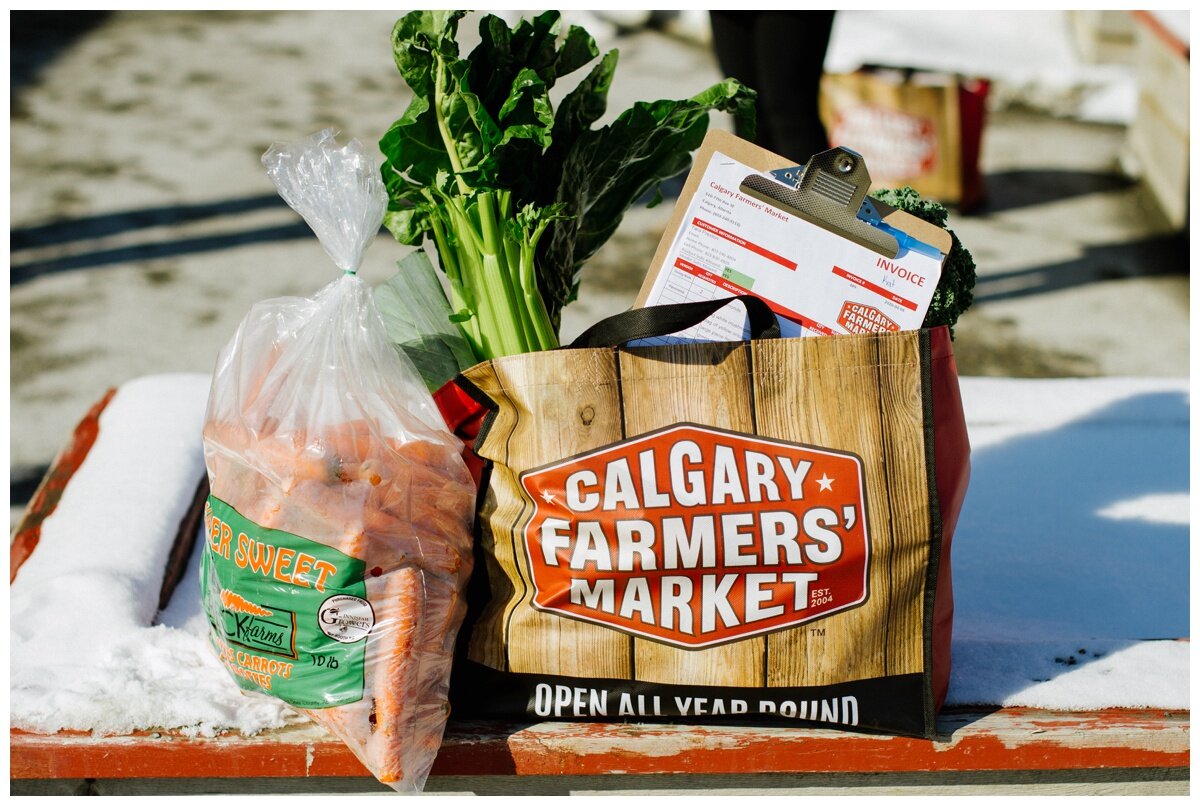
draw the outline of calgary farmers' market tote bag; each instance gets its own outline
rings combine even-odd
[[[782,340],[770,309],[755,297],[739,297],[751,312],[751,340],[621,348],[622,343],[692,327],[731,300],[635,309],[599,323],[568,348],[489,360],[468,370],[438,396],[446,417],[466,435],[478,428],[475,450],[485,463],[479,502],[477,567],[453,690],[456,704],[465,713],[584,720],[704,719],[780,719],[931,737],[948,682],[952,614],[950,543],[968,481],[969,449],[948,329]]]

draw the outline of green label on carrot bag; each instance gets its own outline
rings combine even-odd
[[[222,662],[242,689],[266,692],[300,708],[327,708],[355,702],[363,697],[365,645],[375,621],[373,608],[365,596],[364,563],[328,546],[288,532],[267,528],[248,520],[222,500],[210,495],[205,508],[206,545],[201,560],[201,592],[210,627],[210,637]]]

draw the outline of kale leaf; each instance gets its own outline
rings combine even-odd
[[[973,302],[973,291],[976,281],[976,265],[971,253],[966,249],[954,231],[946,227],[948,216],[948,209],[938,202],[922,198],[911,186],[898,189],[881,189],[870,194],[875,198],[939,227],[948,229],[952,239],[952,246],[943,264],[942,272],[923,323],[924,328],[948,325],[952,337],[955,323]]]

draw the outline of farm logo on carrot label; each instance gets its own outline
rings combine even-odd
[[[259,606],[231,590],[221,588],[219,596],[227,640],[249,649],[266,652],[295,659],[295,613],[288,611],[275,612]]]
[[[899,331],[899,325],[875,307],[852,301],[846,301],[843,305],[836,323],[849,333],[854,334],[860,334],[884,331]]]
[[[540,610],[609,626],[629,633],[689,649],[707,647],[801,624],[865,602],[869,555],[862,462],[853,454],[684,423],[611,445],[523,474],[520,481],[535,507],[524,529],[524,544],[535,590],[532,604]]]
[[[367,637],[376,622],[373,609],[367,600],[356,596],[338,595],[329,598],[322,604],[318,614],[320,628],[324,634],[340,643],[354,643]]]

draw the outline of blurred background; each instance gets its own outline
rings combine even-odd
[[[389,34],[398,12],[12,12],[11,23],[10,487],[12,523],[79,418],[109,387],[150,372],[207,372],[251,303],[267,297],[311,294],[337,274],[309,230],[275,193],[258,159],[273,141],[292,140],[331,125],[371,145],[403,112],[411,95],[392,63]],[[878,184],[910,183],[951,206],[950,224],[979,266],[974,307],[958,322],[955,347],[961,374],[1021,377],[1188,375],[1189,362],[1189,18],[1187,12],[846,12],[835,13],[823,59],[819,112],[829,138],[862,152]],[[710,16],[703,12],[564,12],[566,22],[584,25],[604,48],[619,47],[622,58],[610,96],[609,119],[636,101],[690,96],[722,78]],[[631,304],[672,209],[670,197],[663,205],[631,209],[616,234],[586,268],[579,300],[564,312],[564,338]],[[386,279],[407,251],[384,232],[368,254],[361,274],[372,284]],[[798,78],[794,115],[807,119],[817,115]],[[776,89],[771,102],[785,111],[789,100]],[[732,121],[715,115],[713,126],[732,129]],[[469,44],[474,20],[460,25]]]

